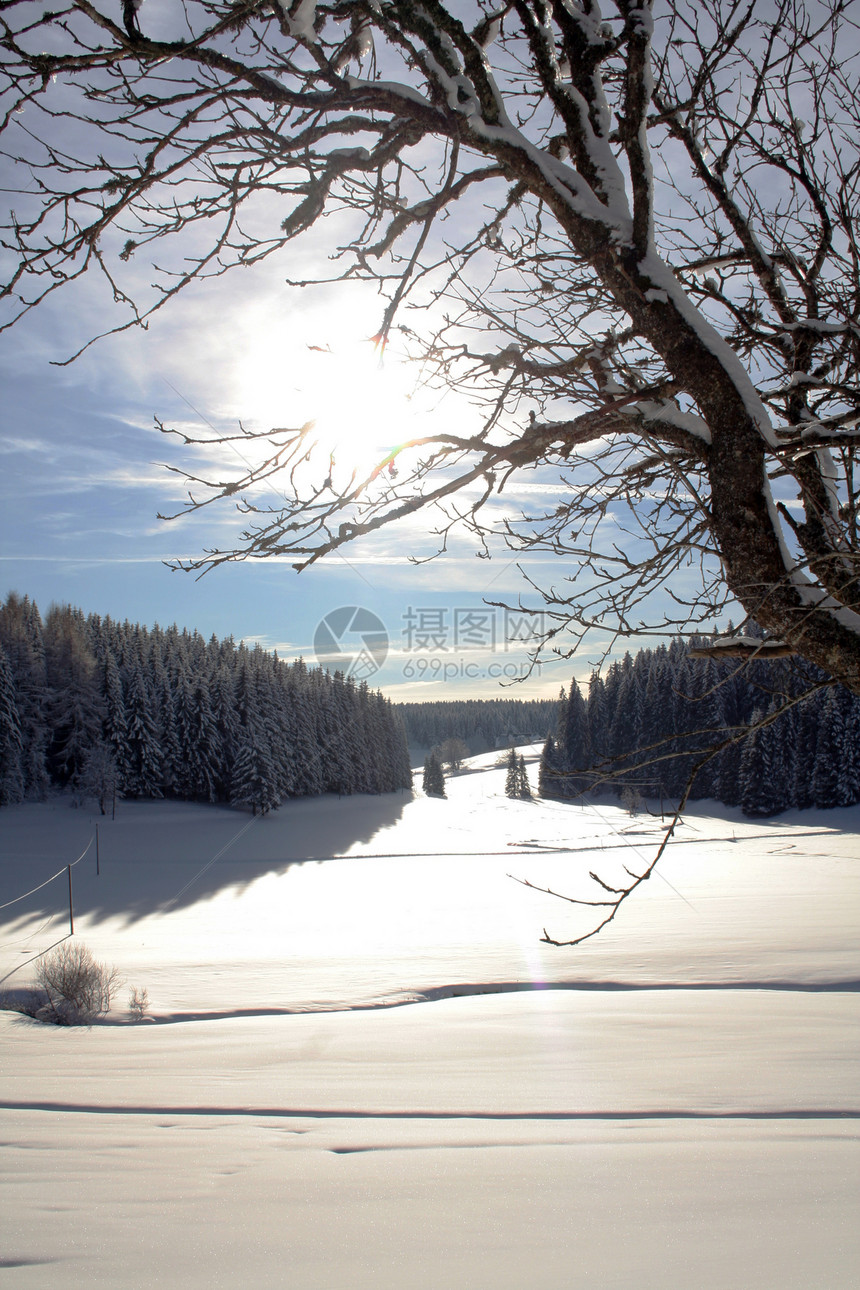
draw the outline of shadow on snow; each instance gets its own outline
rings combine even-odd
[[[60,920],[68,915],[69,892],[65,866],[77,860],[98,829],[98,875],[95,841],[72,871],[74,916],[93,922],[120,916],[131,922],[158,912],[181,910],[231,887],[241,891],[266,874],[283,873],[296,864],[322,862],[341,855],[355,844],[365,844],[398,821],[412,795],[404,791],[389,794],[295,799],[265,816],[253,816],[224,807],[162,801],[122,801],[113,819],[70,808],[68,799],[58,798],[50,803],[7,808],[0,812],[0,905],[17,897],[60,870],[60,876],[37,892],[0,912],[0,919],[10,927],[50,915]]]

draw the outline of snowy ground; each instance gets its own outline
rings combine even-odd
[[[571,894],[589,894],[589,868],[609,881],[653,855],[661,821],[617,810],[507,801],[503,775],[488,756],[448,785],[449,801],[391,797],[297,802],[256,823],[233,812],[169,804],[120,804],[115,821],[99,821],[99,876],[92,849],[74,870],[75,935],[133,985],[149,989],[151,1021],[128,1025],[121,998],[111,1024],[65,1031],[0,1012],[1,1264],[9,1287],[231,1287],[374,1290],[623,1290],[839,1290],[857,1285],[860,1104],[857,927],[860,904],[860,811],[796,814],[759,826],[720,807],[691,814],[656,875],[599,938],[571,951],[539,945],[542,927],[558,937],[584,929],[580,910],[511,882],[509,872]],[[34,886],[83,851],[96,819],[60,803],[0,811],[0,905]],[[28,961],[68,932],[68,884],[64,876],[0,915],[0,976],[8,989],[29,978]]]

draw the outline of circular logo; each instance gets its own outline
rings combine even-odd
[[[356,680],[368,679],[381,668],[387,656],[389,645],[388,633],[381,619],[371,611],[359,606],[345,606],[329,612],[318,624],[314,636],[314,648],[317,661],[322,667],[340,671]]]

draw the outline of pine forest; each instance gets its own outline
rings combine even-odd
[[[381,793],[412,787],[403,723],[389,701],[366,686],[296,661],[289,664],[261,648],[176,629],[120,623],[66,606],[52,607],[43,619],[30,599],[12,593],[0,607],[0,806],[42,798],[50,789],[67,788],[81,798],[95,798],[104,812],[117,797],[160,798],[223,803],[264,813],[288,798],[329,793]]]
[[[768,817],[790,808],[847,806],[860,801],[860,700],[812,665],[795,658],[762,661],[690,657],[687,644],[681,640],[613,662],[604,676],[593,675],[585,697],[575,681],[559,703],[557,726],[547,739],[542,755],[539,784],[541,796],[574,800],[584,793],[612,792],[627,800],[661,797],[678,803],[698,762],[702,763],[692,782],[691,799],[711,798],[742,809],[749,816]]]
[[[0,607],[0,806],[42,798],[54,788],[96,800],[104,812],[120,796],[225,803],[258,813],[272,809],[287,798],[323,794],[381,793],[412,787],[407,743],[424,748],[461,738],[472,753],[533,741],[549,731],[540,763],[540,796],[573,801],[585,794],[612,792],[630,803],[643,797],[678,802],[696,768],[689,797],[715,799],[761,818],[791,808],[847,806],[860,800],[860,700],[811,665],[796,659],[745,661],[691,657],[684,640],[641,651],[593,675],[585,695],[575,680],[559,700],[452,700],[398,705],[341,675],[279,659],[276,653],[179,629],[121,623],[67,606],[51,607],[43,620],[34,602],[13,592]]]
[[[472,755],[503,747],[542,740],[556,720],[557,701],[553,699],[438,700],[397,704],[397,709],[403,720],[410,746],[431,748],[451,738],[463,739]]]

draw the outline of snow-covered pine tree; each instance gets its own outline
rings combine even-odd
[[[242,725],[231,778],[231,805],[250,808],[254,815],[265,814],[279,804],[272,764],[272,754],[261,727],[253,723]]]
[[[334,791],[340,794],[351,794],[360,791],[364,776],[361,765],[363,754],[357,720],[358,715],[355,687],[351,679],[336,671],[333,675],[331,684],[332,726],[328,755],[330,759],[329,769],[334,782]]]
[[[230,655],[222,656],[211,648],[210,641],[209,653],[210,659],[216,657],[209,687],[211,712],[216,741],[213,760],[213,769],[215,780],[216,801],[228,801],[231,794],[231,772],[236,753],[240,724],[237,712],[233,673]]]
[[[15,684],[5,651],[0,644],[0,806],[17,804],[24,799],[23,749],[20,720],[15,690]]]
[[[659,797],[667,794],[676,744],[673,717],[673,671],[671,659],[665,646],[661,645],[654,653],[644,689],[640,739],[642,747],[649,749],[644,759],[646,763],[639,775],[644,795]]]
[[[300,659],[298,664],[294,664],[284,682],[284,697],[285,711],[289,724],[288,736],[292,752],[293,776],[293,790],[296,795],[316,795],[323,791],[324,780],[320,755],[319,716],[318,708],[319,690],[309,685],[306,665]]]
[[[206,676],[203,672],[198,672],[190,688],[190,719],[184,735],[188,742],[188,757],[184,775],[187,796],[193,800],[216,802],[219,768],[221,761],[220,736],[213,716],[209,688]]]
[[[250,666],[254,679],[254,700],[255,718],[263,739],[270,752],[271,762],[269,770],[271,793],[275,805],[295,794],[297,784],[289,715],[286,710],[286,697],[280,682],[276,660],[270,656],[257,644],[251,654]]]
[[[382,752],[381,743],[382,733],[376,718],[376,706],[370,693],[366,680],[362,679],[357,686],[355,713],[356,730],[362,750],[362,756],[358,764],[359,776],[357,792],[373,793],[380,791],[378,787],[382,779],[382,767],[381,762]]]
[[[784,740],[787,729],[783,717],[752,731],[743,743],[741,761],[741,806],[746,815],[765,817],[779,813],[790,805],[790,783],[787,776]],[[754,726],[765,717],[773,718],[781,705],[774,699],[764,714],[757,708],[750,722]]]
[[[596,670],[590,678],[587,702],[588,746],[591,756],[591,767],[599,766],[606,757],[607,749],[606,710],[606,698],[604,681]]]
[[[556,798],[560,796],[560,757],[555,737],[551,732],[547,737],[543,746],[539,765],[538,786],[539,795],[543,798]]]
[[[49,733],[46,718],[46,703],[47,695],[43,630],[38,608],[28,599],[11,592],[0,609],[0,642],[5,650],[14,682],[22,743],[22,768],[25,799],[42,800],[49,785],[46,751]]]
[[[101,740],[104,707],[96,673],[96,659],[90,648],[86,626],[81,612],[68,606],[54,606],[49,610],[44,626],[47,691],[47,712],[51,732],[48,753],[49,766],[54,779],[62,785],[70,784],[81,771],[89,751]]]
[[[388,729],[388,745],[391,751],[391,787],[389,791],[395,791],[401,789],[412,790],[412,774],[405,728],[401,715],[390,700],[385,700],[385,706],[387,711]]]
[[[571,681],[566,703],[562,704],[558,739],[559,751],[564,770],[564,796],[576,798],[588,788],[588,778],[581,773],[590,765],[588,731],[588,716],[587,707],[575,677]]]
[[[116,769],[118,788],[125,783],[128,775],[128,768],[126,759],[127,745],[127,726],[121,676],[113,650],[105,643],[102,653],[102,661],[100,667],[101,689],[104,708],[102,739],[109,749]]]
[[[516,735],[538,740],[551,724],[557,723],[558,715],[552,699],[523,700],[498,698],[478,700],[436,700],[396,705],[404,721],[408,743],[420,747],[429,748],[444,744],[447,739],[463,740],[471,754],[492,750],[503,746],[505,732],[514,731]]]
[[[130,672],[125,697],[125,706],[127,730],[127,751],[126,756],[127,778],[122,787],[125,795],[142,798],[157,798],[163,796],[162,762],[158,728],[153,717],[153,705],[143,667],[135,660]]]
[[[231,775],[231,804],[251,808],[254,814],[266,812],[279,804],[280,777],[274,762],[273,752],[269,740],[269,730],[261,710],[258,671],[246,655],[246,661],[242,663],[237,681],[236,692],[240,721],[235,758]]]
[[[810,696],[799,705],[795,722],[795,770],[793,804],[800,809],[807,809],[814,805],[813,779],[820,729],[820,722],[822,707],[822,695],[820,691]]]
[[[762,709],[756,709],[751,716],[751,730],[742,743],[740,769],[741,805],[745,815],[756,817],[766,817],[773,813],[773,802],[772,787],[769,781],[764,753],[765,743],[762,730],[759,725],[764,715]]]
[[[842,708],[842,741],[840,753],[840,773],[837,794],[837,804],[841,806],[854,805],[860,798],[860,698],[843,689],[840,694],[840,704]]]
[[[843,714],[836,690],[832,688],[827,690],[820,706],[820,724],[813,767],[811,788],[814,805],[820,809],[828,809],[839,805],[840,797],[841,752],[843,739]]]
[[[520,754],[517,759],[517,764],[516,785],[517,789],[516,796],[522,800],[531,800],[532,795],[527,772],[524,756]]]
[[[519,797],[518,764],[516,749],[512,746],[509,750],[506,763],[505,795],[510,798],[515,798]]]
[[[436,756],[431,751],[424,764],[422,787],[425,795],[446,797],[444,772]]]
[[[175,762],[172,769],[171,790],[181,799],[193,799],[192,780],[193,776],[192,759],[195,755],[194,748],[197,731],[193,708],[192,693],[184,657],[180,654],[172,656],[170,683],[172,714],[172,726],[175,739]]]

